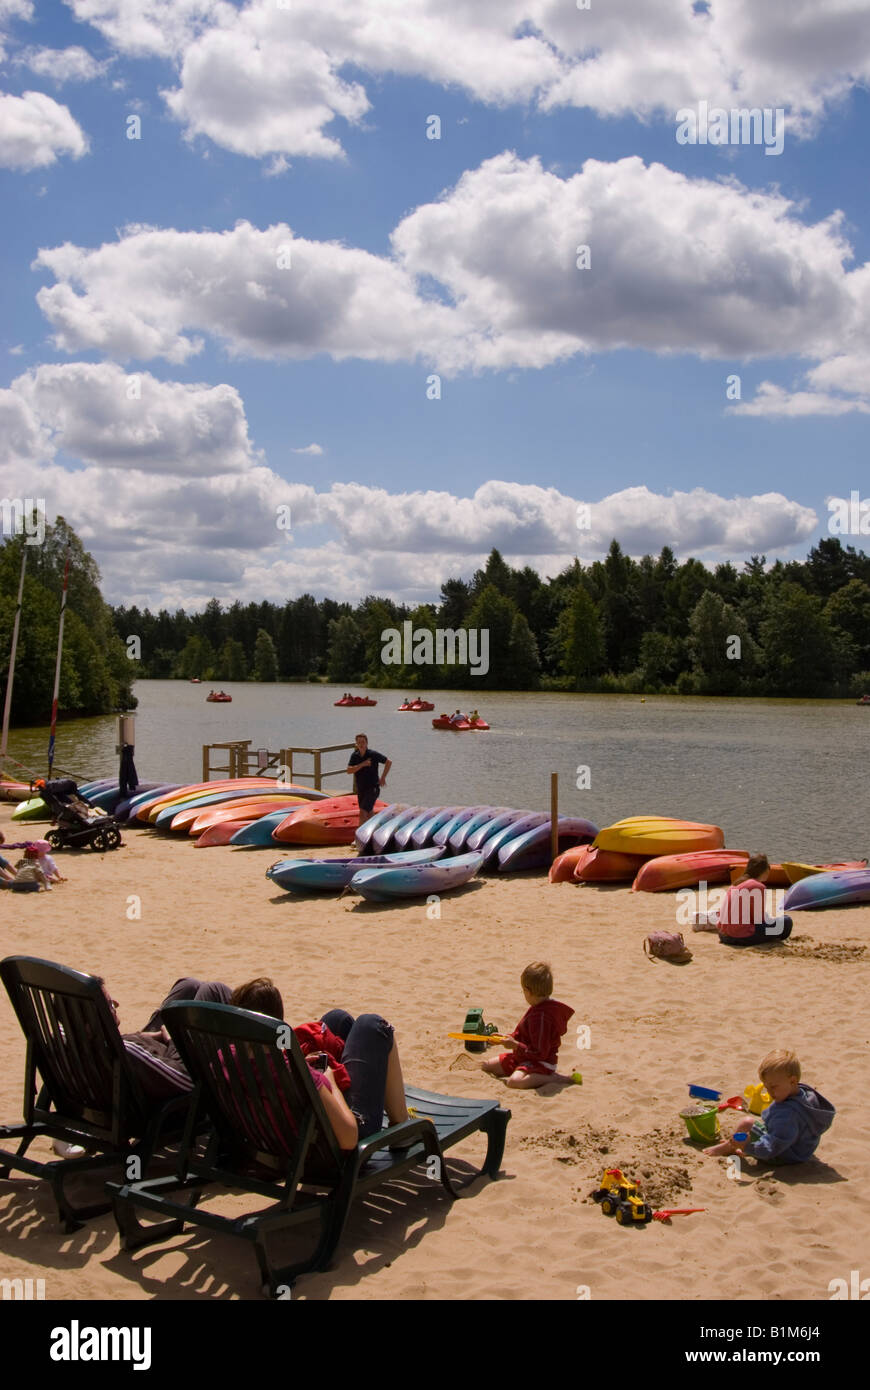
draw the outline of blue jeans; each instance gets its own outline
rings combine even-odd
[[[321,1021],[337,1036],[343,1039],[345,1045],[341,1059],[351,1078],[351,1086],[345,1098],[358,1123],[360,1140],[384,1129],[384,1102],[388,1061],[393,1045],[393,1027],[379,1015],[365,1014],[355,1019],[346,1010],[334,1009],[323,1015]]]
[[[773,923],[769,929],[762,925],[756,925],[751,936],[743,937],[730,937],[720,932],[720,943],[734,947],[742,947],[773,943],[784,940],[790,936],[793,924],[792,919],[789,915],[784,915],[782,919],[782,930],[776,931]]]

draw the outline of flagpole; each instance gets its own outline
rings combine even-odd
[[[17,605],[14,620],[9,669],[8,675],[2,726],[2,740],[0,740],[0,769],[5,760],[7,748],[8,731],[9,727],[14,674],[21,613],[22,609],[27,550],[27,545],[22,544],[22,560]]]
[[[70,547],[68,543],[66,550],[63,585],[59,625],[56,665],[51,717],[51,723],[48,753],[48,772],[50,778],[54,759],[55,734],[58,710],[59,687],[60,681],[64,624],[67,598]]]

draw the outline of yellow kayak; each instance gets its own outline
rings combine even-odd
[[[596,848],[613,852],[654,856],[722,849],[725,843],[724,833],[720,827],[709,824],[689,822],[681,819],[655,816],[637,816],[626,818],[601,830],[592,845]]]

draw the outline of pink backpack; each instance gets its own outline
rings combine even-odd
[[[682,933],[673,933],[661,931],[656,931],[646,937],[644,943],[644,951],[650,959],[662,959],[671,960],[677,963],[688,963],[692,958],[692,952],[685,945]]]

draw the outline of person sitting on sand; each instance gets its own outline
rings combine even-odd
[[[0,854],[0,879],[12,882],[15,878],[15,870],[11,862],[7,860]],[[5,842],[5,837],[0,830],[0,846]]]
[[[14,884],[35,883],[46,891],[51,891],[51,886],[45,873],[40,866],[39,857],[36,851],[31,849],[25,849],[23,856],[15,864]]]
[[[521,987],[529,1008],[513,1032],[501,1041],[511,1050],[495,1058],[488,1059],[481,1064],[482,1070],[491,1075],[507,1078],[507,1085],[516,1089],[537,1088],[554,1081],[569,1082],[573,1078],[557,1073],[556,1066],[561,1039],[566,1032],[568,1021],[574,1012],[570,1007],[552,999],[553,978],[550,966],[543,962],[535,962],[525,968],[521,976]]]
[[[56,883],[68,881],[61,874],[50,852],[51,845],[45,839],[30,843],[26,848],[35,852],[38,863],[49,883]]]
[[[776,1050],[767,1054],[759,1066],[758,1074],[773,1103],[763,1111],[761,1120],[754,1122],[746,1139],[738,1141],[732,1137],[703,1150],[709,1156],[748,1155],[758,1159],[781,1163],[802,1163],[810,1159],[817,1149],[821,1136],[831,1125],[836,1112],[833,1106],[814,1088],[801,1082],[801,1066],[794,1051]],[[748,1121],[744,1120],[737,1125],[736,1133],[745,1130]]]
[[[749,858],[742,875],[727,891],[714,920],[711,915],[711,921],[717,928],[721,944],[737,947],[743,947],[780,941],[789,937],[793,924],[790,916],[782,914],[775,917],[767,916],[765,886],[770,873],[770,865],[766,855],[754,852]]]
[[[408,1118],[401,1064],[392,1026],[378,1014],[367,1014],[354,1018],[343,1009],[331,1009],[318,1022],[294,1026],[293,1030],[308,1062],[310,1071],[340,1147],[344,1152],[353,1150],[358,1142],[384,1128],[384,1111],[390,1126],[401,1123]],[[231,997],[230,1004],[284,1020],[284,1007],[280,993],[271,980],[261,978],[239,987]],[[322,1070],[317,1066],[325,1054],[326,1064]]]

